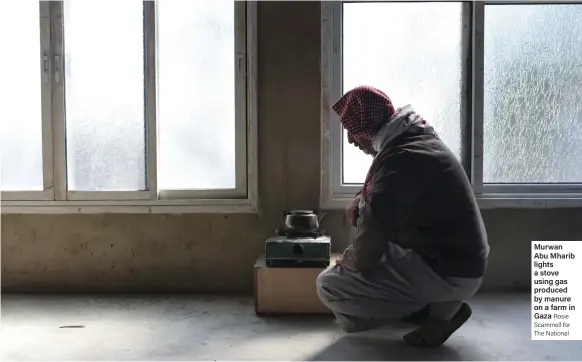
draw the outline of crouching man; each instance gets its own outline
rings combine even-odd
[[[347,209],[353,226],[350,245],[343,253],[335,265],[322,272],[317,279],[318,294],[323,303],[333,311],[342,328],[347,332],[363,331],[396,320],[408,320],[418,323],[417,328],[404,336],[405,342],[412,345],[434,347],[441,345],[471,317],[471,309],[465,301],[473,296],[480,287],[486,268],[489,249],[485,228],[469,181],[460,163],[427,122],[409,106],[395,110],[390,99],[382,92],[372,87],[362,86],[349,91],[333,107],[348,135],[348,141],[374,158],[361,191]]]

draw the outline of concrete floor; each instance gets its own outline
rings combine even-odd
[[[473,301],[474,316],[445,346],[436,350],[413,349],[402,344],[400,337],[410,327],[398,326],[358,334],[346,335],[338,331],[332,319],[327,317],[277,317],[261,318],[254,315],[252,299],[239,297],[91,297],[2,295],[2,324],[1,328],[2,360],[297,360],[582,360],[582,342],[535,342],[530,340],[530,312],[528,295],[498,295],[482,296]]]

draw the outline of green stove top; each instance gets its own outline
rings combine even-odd
[[[331,251],[331,240],[329,236],[317,235],[319,236],[302,236],[294,237],[278,235],[267,239],[265,246],[265,257],[267,266],[272,267],[326,267],[330,265]]]

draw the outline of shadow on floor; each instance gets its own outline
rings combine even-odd
[[[466,351],[459,351],[453,346],[444,345],[439,348],[433,349],[418,348],[407,346],[401,339],[392,337],[378,336],[349,335],[341,337],[321,351],[309,357],[307,360],[316,361],[397,361],[449,361],[476,360],[467,355]]]
[[[409,347],[402,340],[402,335],[414,328],[411,324],[400,322],[395,322],[377,329],[357,334],[343,334],[336,338],[320,350],[306,359],[312,361],[426,361],[456,361],[479,360],[479,353],[470,353],[464,344],[453,343],[453,339],[446,344],[437,349]],[[310,332],[321,330],[337,329],[333,315],[325,316],[275,316],[263,317],[263,322],[294,330],[304,329]]]

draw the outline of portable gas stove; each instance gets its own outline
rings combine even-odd
[[[325,235],[321,232],[317,232],[306,234],[296,234],[277,230],[276,235],[267,239],[265,247],[265,259],[267,267],[326,267],[330,265],[331,251],[331,241],[330,237]]]

